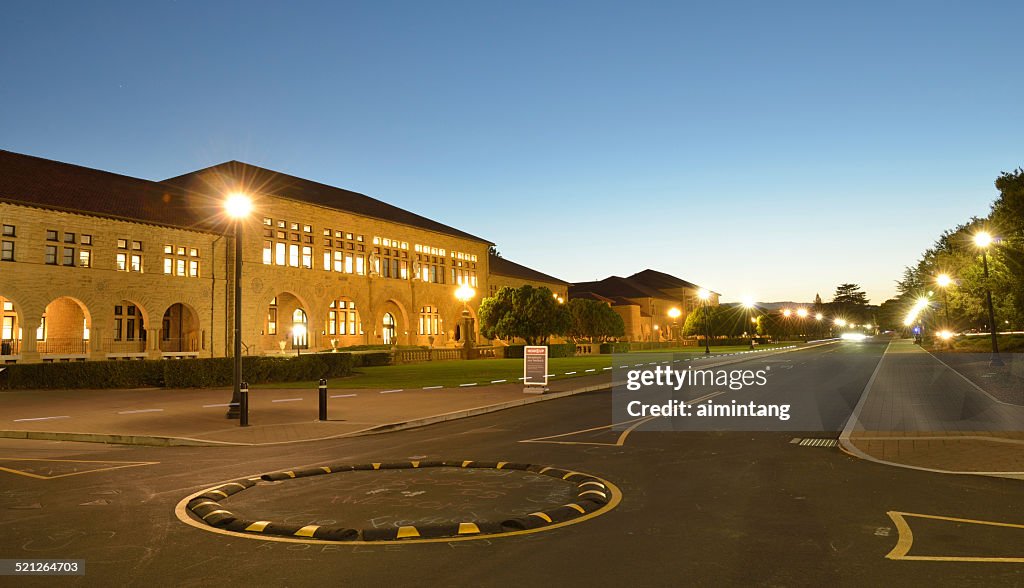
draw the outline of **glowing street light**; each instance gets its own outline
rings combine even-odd
[[[787,318],[791,317],[792,313],[792,311],[788,308],[783,310],[783,316]]]
[[[251,197],[238,191],[228,195],[224,202],[225,213],[234,221],[234,293],[233,366],[233,391],[226,418],[233,419],[241,419],[240,405],[241,399],[242,369],[241,350],[242,292],[241,280],[242,268],[242,248],[243,224],[251,212],[253,207]]]
[[[747,309],[748,315],[752,324],[750,335],[750,341],[749,350],[754,350],[755,342],[757,320],[752,316],[756,305],[753,297],[748,295],[743,297],[742,302],[742,306]]]
[[[471,339],[470,334],[472,331],[472,319],[468,307],[468,301],[474,298],[476,294],[474,289],[464,282],[455,290],[455,298],[463,303],[461,334],[463,339],[463,346],[467,351],[467,359],[469,359],[468,355],[471,348]]]
[[[711,296],[711,292],[704,288],[700,288],[697,293],[698,298],[701,300],[704,307],[705,329],[706,340],[705,355],[710,355],[710,319],[709,314],[710,312],[708,303]]]
[[[796,313],[799,318],[806,318],[808,315],[808,311],[804,308],[801,308],[797,309]]]
[[[838,318],[834,320],[834,324],[839,327],[844,327],[848,324],[846,320],[841,318]]]
[[[678,341],[679,336],[678,327],[677,323],[678,319],[681,315],[680,309],[676,307],[672,307],[672,308],[668,310],[667,315],[672,319],[673,323],[673,329],[675,332],[675,337]]]
[[[294,324],[292,329],[293,343],[297,341],[304,341],[307,334],[307,329],[305,325],[301,323]],[[296,347],[297,353],[300,357],[303,343],[299,343]]]
[[[943,302],[945,318],[945,325],[948,329],[951,325],[949,314],[949,310],[947,290],[954,280],[947,274],[943,273],[937,276],[935,280],[937,285],[942,289],[943,295]]]
[[[1000,366],[1004,365],[999,356],[996,325],[994,315],[994,311],[989,280],[989,274],[987,260],[987,248],[993,243],[994,239],[989,233],[983,231],[974,235],[974,242],[977,247],[981,249],[983,262],[983,274],[985,281],[987,305],[988,309],[991,339],[992,353],[990,366]]]

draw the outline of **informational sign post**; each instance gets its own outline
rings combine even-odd
[[[543,393],[546,389],[548,382],[548,350],[547,346],[525,346],[524,351],[524,392],[529,393]]]

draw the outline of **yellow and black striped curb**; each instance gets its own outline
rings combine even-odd
[[[206,524],[219,529],[256,535],[270,535],[295,538],[306,538],[330,541],[389,541],[407,539],[457,537],[496,534],[536,529],[565,522],[601,510],[607,506],[612,497],[612,490],[600,478],[580,472],[547,466],[510,462],[460,460],[456,461],[412,461],[359,464],[339,464],[268,473],[259,477],[242,479],[221,484],[204,491],[188,501],[187,508],[193,515]],[[436,468],[476,468],[523,471],[557,478],[576,484],[577,495],[573,502],[540,510],[521,517],[511,518],[499,522],[465,521],[460,523],[405,526],[390,528],[359,529],[322,525],[297,525],[264,520],[247,520],[237,516],[221,504],[222,500],[254,486],[261,481],[281,481],[312,476],[355,471]]]

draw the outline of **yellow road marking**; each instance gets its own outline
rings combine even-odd
[[[412,464],[413,468],[419,468],[420,462],[418,461],[411,461],[410,463]]]
[[[496,466],[496,469],[501,469],[510,462],[498,462]]]
[[[333,472],[332,471],[330,467],[325,466],[321,466],[320,469],[322,469],[324,472],[329,474]]]
[[[222,497],[226,498],[228,497],[227,493],[224,492],[220,490],[211,490],[206,493],[210,494],[214,494],[214,493],[222,495]]]
[[[293,534],[298,537],[313,537],[315,532],[319,527],[319,525],[308,525],[301,528]]]
[[[420,537],[418,530],[413,526],[400,526],[395,537],[399,539],[411,537]]]
[[[161,462],[139,462],[108,460],[75,460],[40,458],[22,458],[0,457],[0,462],[13,461],[38,462],[74,463],[91,464],[120,464],[108,467],[105,467],[54,475],[42,475],[11,468],[0,466],[0,471],[4,471],[10,473],[36,479],[47,480],[91,473],[95,473],[109,471],[119,469],[159,464]]]
[[[213,505],[220,506],[219,503],[212,501],[206,501],[198,504],[192,507],[193,510],[200,507],[208,505]]]
[[[474,523],[468,523],[464,522],[459,524],[458,533],[459,535],[470,534],[475,534],[480,533],[479,527]]]
[[[260,532],[264,531],[267,526],[272,522],[268,521],[258,521],[253,523],[246,527],[245,531],[254,532]]]
[[[289,471],[285,472],[289,477],[294,479],[296,477],[294,471]]]
[[[467,460],[462,462],[462,467],[464,468],[468,466],[469,464],[473,463],[472,460]]]
[[[552,520],[552,519],[546,514],[542,512],[536,512],[534,513],[530,513],[530,516],[535,516],[551,524]]]
[[[1008,528],[1024,529],[1024,524],[1018,524],[940,516],[896,511],[890,511],[886,513],[896,526],[899,537],[897,543],[886,557],[888,559],[902,561],[948,561],[971,562],[1006,563],[1024,563],[1024,557],[985,557],[963,556],[912,556],[908,554],[913,545],[914,537],[906,517],[914,517],[958,523],[975,524]]]
[[[585,514],[585,509],[584,509],[580,506],[579,505],[574,503],[569,503],[571,504],[565,505],[576,510],[581,514]]]
[[[379,470],[381,465],[381,463],[373,463],[372,465],[374,470]]]
[[[573,445],[587,445],[620,447],[624,445],[629,435],[642,425],[660,417],[654,416],[640,417],[631,420],[554,435],[524,440],[519,441],[526,443],[543,443]],[[622,431],[614,443],[600,442],[566,441],[552,441],[554,439],[607,429],[613,429],[627,424],[631,426]],[[728,390],[717,391],[687,402],[688,404],[693,405],[726,393]]]

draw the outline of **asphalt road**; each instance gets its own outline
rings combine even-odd
[[[165,586],[252,585],[288,586],[353,585],[505,586],[520,584],[583,586],[767,585],[772,586],[1024,585],[1024,563],[958,561],[966,557],[1024,557],[1024,528],[984,525],[969,520],[1023,524],[1021,480],[933,474],[860,461],[833,448],[792,444],[794,438],[836,438],[836,433],[653,431],[612,427],[612,393],[586,394],[408,431],[350,439],[267,447],[160,448],[11,440],[0,441],[0,467],[17,472],[0,471],[0,557],[22,559],[63,558],[86,560],[86,576],[23,580],[0,576],[0,585]],[[358,463],[414,459],[466,459],[536,463],[593,473],[620,487],[623,501],[606,514],[562,528],[514,537],[423,544],[317,545],[225,536],[183,524],[174,514],[175,506],[187,495],[222,481],[290,468],[342,462]],[[343,519],[354,524],[389,525],[438,517],[497,516],[565,496],[559,484],[480,473],[438,472],[405,475],[393,472],[342,474],[262,486],[232,498],[240,508],[301,522]],[[757,398],[809,407],[827,424],[841,420],[842,407],[853,407],[881,355],[883,345],[844,343],[772,357],[774,374]],[[909,555],[953,559],[949,561],[886,560],[900,537],[889,510],[944,518],[905,517],[914,533]],[[749,366],[765,365],[755,357]]]

